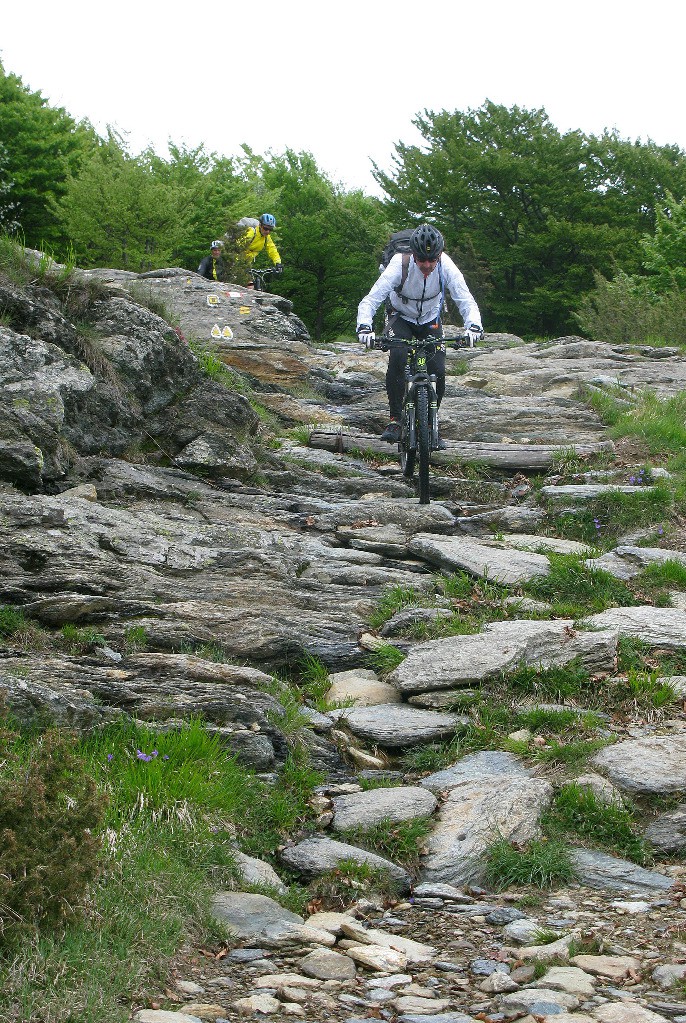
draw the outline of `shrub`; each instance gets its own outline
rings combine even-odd
[[[97,875],[100,840],[97,833],[104,819],[106,797],[96,789],[95,782],[87,775],[84,763],[75,755],[75,738],[52,729],[28,747],[15,732],[3,728],[0,738],[0,945],[11,946],[39,928],[61,925],[76,916],[89,884]]]

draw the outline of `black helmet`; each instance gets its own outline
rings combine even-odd
[[[410,248],[415,257],[420,260],[429,260],[438,259],[444,248],[444,239],[440,232],[435,228],[428,224],[422,224],[415,229],[412,234],[410,240]]]

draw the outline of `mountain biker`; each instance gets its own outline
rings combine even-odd
[[[246,231],[238,238],[238,244],[243,256],[249,264],[252,264],[259,253],[265,251],[272,263],[276,273],[281,273],[283,269],[279,253],[271,237],[271,233],[276,227],[276,220],[272,214],[264,213],[256,220],[252,218],[244,218],[238,222],[238,226],[247,226]]]
[[[215,240],[211,242],[210,251],[210,255],[204,257],[199,266],[197,272],[208,280],[221,280],[224,269],[224,262],[221,256],[223,244],[220,240]]]
[[[440,405],[445,389],[445,345],[442,341],[443,331],[440,317],[446,287],[456,303],[467,329],[471,346],[482,337],[481,314],[460,270],[444,250],[444,240],[439,230],[428,224],[420,224],[411,235],[409,260],[400,253],[395,254],[370,291],[359,303],[356,332],[359,340],[368,348],[374,347],[375,337],[372,327],[374,314],[385,300],[389,299],[391,308],[385,332],[389,340],[436,339],[436,352],[427,362],[428,372],[436,375],[437,400]],[[396,444],[400,438],[400,418],[405,385],[405,368],[408,356],[407,350],[399,346],[390,350],[386,379],[386,386],[391,420],[379,439]],[[445,450],[446,444],[439,436],[438,449]]]

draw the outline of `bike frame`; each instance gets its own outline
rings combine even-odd
[[[250,266],[249,271],[256,291],[262,291],[266,290],[265,285],[266,278],[275,272],[273,268],[269,268],[257,269]]]

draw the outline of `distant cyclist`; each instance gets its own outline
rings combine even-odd
[[[224,262],[222,258],[223,241],[218,240],[211,241],[210,251],[210,255],[204,257],[199,266],[197,272],[208,280],[221,280],[224,270]]]
[[[272,214],[264,213],[258,219],[244,218],[238,222],[238,226],[247,228],[238,238],[238,246],[242,255],[248,263],[252,264],[258,255],[264,251],[273,264],[275,273],[282,273],[281,257],[271,236],[272,231],[276,229],[276,220]]]
[[[440,232],[430,224],[422,224],[415,229],[410,239],[410,253],[395,253],[369,293],[359,303],[356,330],[359,340],[368,347],[374,347],[373,316],[387,298],[391,306],[385,333],[390,340],[435,339],[437,343],[436,352],[427,362],[428,372],[436,375],[437,400],[440,405],[445,389],[445,345],[442,341],[443,334],[441,315],[446,287],[456,302],[469,336],[471,346],[482,337],[481,314],[460,270],[444,251],[444,239]],[[386,387],[390,411],[390,421],[380,438],[394,444],[400,439],[400,417],[404,392],[407,352],[399,346],[391,349],[386,377]],[[438,449],[445,449],[445,443],[439,436]]]

